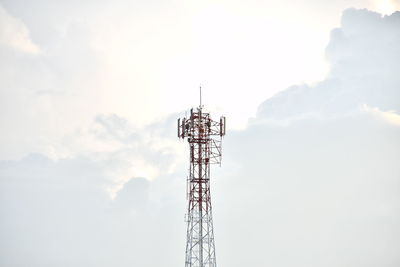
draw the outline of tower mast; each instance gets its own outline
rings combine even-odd
[[[201,88],[200,86],[200,106],[194,111],[191,109],[189,118],[178,119],[178,137],[189,141],[190,155],[189,176],[187,182],[188,193],[187,228],[187,238],[185,260],[185,267],[216,267],[216,261],[214,235],[213,228],[211,197],[210,188],[210,164],[221,164],[221,139],[225,135],[226,123],[225,117],[220,117],[219,122],[212,120],[210,114],[202,111]]]

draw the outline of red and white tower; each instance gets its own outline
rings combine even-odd
[[[191,110],[189,118],[178,119],[178,138],[187,139],[190,147],[190,159],[189,176],[187,180],[187,196],[188,200],[187,221],[187,241],[186,248],[185,267],[216,267],[216,259],[213,227],[210,185],[210,164],[221,164],[221,141],[226,129],[225,117],[221,117],[219,121],[212,120],[209,113],[203,112],[203,108],[200,101],[200,105],[195,111]]]

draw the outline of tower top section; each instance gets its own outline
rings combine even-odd
[[[191,147],[192,159],[198,146],[203,148],[206,154],[203,157],[206,163],[217,164],[221,164],[222,151],[221,140],[226,131],[226,118],[222,115],[218,121],[216,121],[211,118],[210,113],[204,112],[201,104],[196,110],[190,109],[190,117],[179,118],[177,121],[177,134],[179,139],[187,139]]]
[[[212,136],[224,136],[226,132],[226,118],[223,116],[220,117],[219,121],[215,121],[211,119],[210,113],[203,112],[203,108],[200,101],[200,106],[194,112],[193,107],[190,111],[190,115],[187,119],[186,117],[178,119],[178,128],[177,126],[178,134],[177,132],[178,138],[185,138],[208,139]]]
[[[220,117],[219,121],[215,121],[211,119],[210,113],[203,112],[202,97],[202,87],[200,84],[199,89],[199,99],[200,101],[197,110],[193,110],[193,107],[190,111],[190,117],[188,118],[185,117],[181,119],[180,117],[178,120],[178,128],[177,126],[178,134],[178,138],[188,138],[189,143],[192,139],[200,140],[205,139],[209,140],[213,136],[224,136],[226,131],[226,118],[223,116]]]

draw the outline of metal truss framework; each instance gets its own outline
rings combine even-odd
[[[188,200],[187,221],[187,241],[186,248],[185,267],[216,267],[216,259],[213,227],[211,197],[210,188],[210,164],[221,164],[221,139],[225,134],[225,117],[221,117],[219,122],[212,120],[209,113],[202,112],[202,106],[200,105],[195,112],[191,109],[190,118],[178,119],[178,137],[183,139],[187,138],[190,148],[190,161],[189,176],[187,182],[187,196]]]

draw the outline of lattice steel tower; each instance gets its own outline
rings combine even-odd
[[[187,180],[187,196],[188,200],[187,221],[187,237],[185,263],[185,267],[216,267],[216,261],[214,235],[213,228],[211,197],[210,190],[210,164],[221,164],[221,142],[226,130],[225,117],[221,117],[219,121],[213,121],[208,113],[203,112],[203,108],[201,104],[201,96],[200,98],[200,106],[194,111],[191,109],[189,118],[178,119],[178,137],[183,139],[187,138],[190,149],[190,159],[189,176]]]

